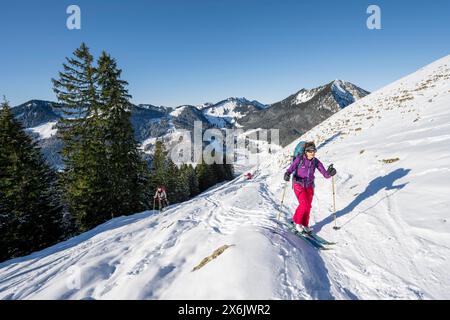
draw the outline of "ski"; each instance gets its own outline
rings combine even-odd
[[[307,234],[305,233],[301,233],[296,230],[294,225],[289,225],[284,223],[280,223],[286,226],[292,233],[296,235],[303,240],[314,247],[315,248],[319,250],[330,250],[331,248],[326,247],[326,246]]]
[[[316,234],[312,232],[307,234],[315,239],[315,240],[324,245],[334,245],[337,243],[335,242],[331,242],[324,239]]]
[[[323,245],[335,245],[336,243],[337,242],[332,242],[328,241],[323,238],[319,236],[315,233],[311,231],[312,232],[305,232],[305,234],[312,238],[316,241]],[[292,228],[294,228],[296,231],[295,226],[292,221],[290,224],[291,224]]]
[[[293,233],[303,240],[308,243],[314,247],[319,250],[329,250],[332,248],[329,248],[324,245],[308,235],[308,234],[298,232],[297,230],[291,229]]]
[[[301,233],[296,229],[294,224],[291,222],[290,224],[281,222],[281,224],[286,226],[293,233],[316,248],[320,250],[330,250],[331,248],[327,246],[330,246],[336,244],[335,242],[331,242],[326,240],[319,236],[311,232],[312,233]]]

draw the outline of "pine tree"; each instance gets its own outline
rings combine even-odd
[[[179,169],[179,186],[177,190],[179,190],[180,198],[180,202],[186,201],[189,200],[190,196],[190,191],[189,178],[188,173],[186,169]]]
[[[167,167],[167,152],[164,144],[162,140],[158,140],[155,145],[155,150],[152,158],[151,171],[151,175],[149,180],[148,189],[154,193],[158,186],[165,186],[168,184]]]
[[[62,156],[65,167],[62,176],[62,180],[64,199],[69,211],[76,220],[79,231],[85,231],[107,220],[110,216],[105,207],[109,200],[108,193],[110,189],[108,180],[106,147],[103,140],[104,136],[104,122],[101,114],[97,84],[98,73],[93,64],[93,58],[84,42],[79,48],[75,50],[72,58],[67,58],[67,63],[62,64],[64,71],[59,73],[59,80],[52,79],[58,100],[62,103],[59,107],[63,116],[58,125],[58,134],[63,142]]]
[[[227,164],[226,161],[226,157],[224,156],[223,164],[225,175],[225,180],[230,181],[234,179],[234,168],[232,164]]]
[[[3,175],[0,171],[0,262],[6,259],[13,257],[13,253],[17,244],[14,244],[13,231],[16,227],[16,223],[17,219],[14,218],[13,212],[9,209],[13,207],[10,202],[6,195],[2,190],[4,188],[3,183]],[[4,160],[0,158],[0,167],[3,168]]]
[[[199,189],[201,193],[202,192],[211,187],[217,183],[217,180],[215,172],[213,168],[213,165],[209,165],[203,162],[198,164],[197,165],[195,169],[199,185]]]
[[[6,259],[23,255],[50,245],[59,240],[62,236],[60,226],[62,219],[62,211],[56,189],[57,184],[56,175],[45,162],[36,144],[24,131],[20,124],[14,118],[7,102],[3,102],[0,112],[0,261]]]
[[[213,163],[211,166],[214,173],[216,177],[217,183],[225,181],[227,177],[226,175],[225,168],[224,164]]]
[[[148,180],[148,171],[138,147],[130,120],[131,114],[131,98],[126,87],[128,83],[120,78],[122,71],[118,69],[116,61],[103,51],[95,67],[93,63],[94,59],[84,42],[63,65],[64,71],[59,73],[59,80],[53,79],[55,93],[62,104],[60,108],[64,116],[58,129],[64,144],[62,154],[65,166],[62,177],[65,201],[69,210],[75,218],[79,231],[85,231],[113,217],[124,214],[131,214],[142,210],[149,205],[145,190]]]
[[[52,79],[54,88],[53,89],[56,94],[58,99],[62,104],[55,105],[55,108],[61,109],[62,117],[58,124],[58,132],[64,140],[65,144],[63,154],[66,158],[70,158],[70,154],[72,145],[76,147],[79,142],[79,135],[86,133],[82,131],[87,127],[87,119],[90,119],[92,115],[98,114],[98,92],[96,86],[96,76],[97,72],[93,64],[94,59],[86,45],[83,42],[80,47],[74,51],[72,58],[66,58],[66,63],[63,63],[64,72],[59,72],[59,79]]]
[[[220,182],[218,179],[216,171],[214,169],[214,164],[207,165],[207,170],[205,171],[209,174],[206,175],[207,179],[208,188],[209,188]]]
[[[108,161],[107,170],[109,173],[109,189],[108,211],[113,216],[120,214],[131,214],[145,209],[145,186],[147,179],[147,167],[138,148],[138,144],[135,139],[132,125],[130,120],[131,116],[131,104],[129,101],[131,98],[126,87],[128,83],[120,78],[122,70],[118,69],[116,61],[107,54],[104,51],[98,61],[98,81],[100,92],[100,108],[104,123],[104,140],[106,144],[106,152]]]
[[[212,176],[207,178],[211,180],[206,183],[210,184],[214,185],[214,184],[226,181],[232,180],[234,177],[234,173],[233,166],[229,164],[226,164],[226,155],[224,154],[223,153],[222,158],[223,159],[222,163],[218,163],[214,162],[214,163],[208,166],[210,171],[211,171],[212,175]],[[212,155],[215,156],[215,154],[216,150],[214,150]]]
[[[166,191],[172,196],[170,198],[172,203],[179,203],[188,200],[190,192],[189,187],[187,172],[181,168],[178,168],[172,160],[169,157],[167,160],[167,171],[168,183]]]
[[[195,174],[196,174],[199,186],[199,189],[200,193],[204,191],[209,187],[207,187],[206,178],[207,173],[206,170],[206,164],[202,162],[203,163],[198,163],[195,168]]]
[[[200,193],[198,179],[194,169],[192,165],[185,165],[189,188],[189,198],[190,198],[194,197]]]

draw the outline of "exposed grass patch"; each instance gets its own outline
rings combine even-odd
[[[196,266],[192,269],[192,272],[198,270],[211,261],[216,258],[220,255],[227,249],[236,245],[232,244],[234,245],[224,245],[215,250],[210,256],[206,257]]]
[[[398,157],[397,158],[387,159],[379,160],[382,162],[386,164],[388,164],[396,162],[400,160]]]

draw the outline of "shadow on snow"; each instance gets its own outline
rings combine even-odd
[[[399,168],[384,176],[378,177],[371,181],[364,191],[358,195],[355,199],[344,208],[336,212],[336,218],[341,217],[351,212],[359,205],[366,200],[370,198],[375,195],[383,189],[387,191],[391,190],[395,190],[394,192],[387,196],[382,199],[390,196],[394,193],[405,187],[407,183],[400,184],[398,185],[394,185],[395,181],[404,177],[412,170],[408,169]],[[334,221],[333,213],[327,217],[314,225],[313,228],[315,232],[319,232],[324,226]],[[374,206],[372,206],[362,211],[362,212],[366,212],[368,210]]]
[[[56,253],[73,247],[103,232],[108,231],[128,225],[158,213],[158,211],[145,211],[143,212],[128,216],[123,216],[112,219],[88,231],[69,239],[42,250],[33,253],[29,255],[8,260],[0,264],[0,268],[5,268],[14,264],[30,260],[41,259]]]

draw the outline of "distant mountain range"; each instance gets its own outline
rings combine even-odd
[[[281,101],[273,104],[269,107],[258,112],[253,112],[249,113],[238,122],[247,130],[259,128],[266,129],[275,128],[279,130],[280,143],[285,146],[338,111],[369,94],[369,92],[358,87],[348,82],[337,80],[320,87],[308,90],[303,89]]]
[[[348,82],[337,80],[323,86],[312,89],[303,89],[281,101],[270,105],[263,104],[255,100],[250,101],[245,98],[232,97],[216,103],[206,103],[200,106],[184,105],[175,108],[146,104],[132,105],[132,115],[131,119],[135,132],[135,137],[141,144],[144,151],[150,156],[157,138],[165,140],[170,144],[173,134],[180,130],[193,130],[194,121],[202,121],[204,129],[211,128],[240,128],[247,130],[260,128],[265,129],[275,128],[280,129],[280,142],[283,146],[289,143],[336,112],[370,93]],[[62,144],[55,136],[56,132],[55,125],[61,117],[57,107],[58,103],[39,100],[31,100],[12,109],[15,116],[27,130],[33,136],[38,140],[43,152],[50,164],[56,167],[63,167],[59,154]]]

